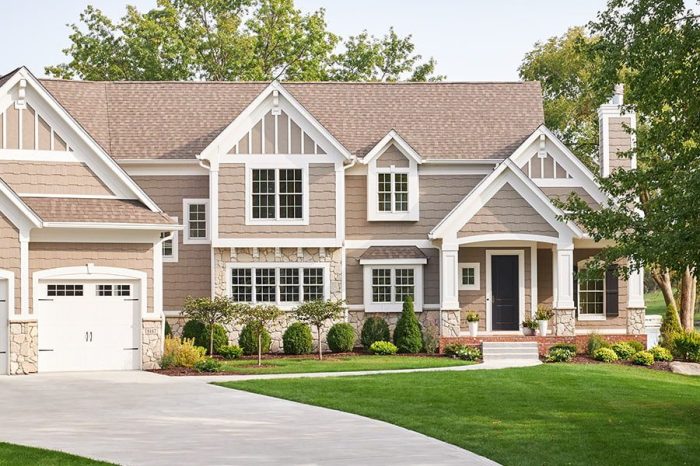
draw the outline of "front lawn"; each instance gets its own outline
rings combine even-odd
[[[354,413],[396,424],[451,443],[485,456],[505,465],[622,464],[696,464],[700,454],[700,380],[642,368],[606,365],[547,364],[539,367],[479,371],[415,373],[338,378],[265,380],[221,383],[224,386]]]
[[[663,316],[666,311],[666,306],[665,301],[661,292],[657,290],[649,293],[645,293],[646,315],[659,315]],[[696,312],[694,316],[695,324],[696,328],[700,329],[700,308],[696,307]]]
[[[367,355],[353,355],[351,356],[327,356],[321,361],[312,357],[304,358],[268,358],[263,360],[263,367],[257,367],[257,359],[249,359],[224,361],[222,371],[243,374],[269,374],[358,371],[405,369],[444,367],[470,364],[468,362],[444,357],[389,356]]]
[[[0,442],[0,466],[20,466],[24,465],[31,466],[35,465],[50,466],[89,466],[107,465],[111,464],[86,458],[55,451],[36,448]]]

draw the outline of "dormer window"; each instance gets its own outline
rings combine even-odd
[[[408,172],[401,172],[378,170],[378,211],[383,212],[408,212],[408,196],[409,192],[408,185]]]

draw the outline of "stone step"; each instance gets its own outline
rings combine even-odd
[[[483,349],[483,354],[539,354],[537,348],[490,348],[488,349]]]
[[[506,360],[529,361],[539,361],[539,351],[537,342],[521,341],[501,341],[497,342],[483,342],[482,347],[483,357],[484,361],[492,361],[496,360],[501,361]]]
[[[516,360],[539,361],[539,355],[535,354],[489,354],[483,353],[483,361],[504,360]]]
[[[528,341],[520,342],[492,342],[486,341],[482,343],[483,349],[490,348],[538,348],[538,343],[533,341],[532,342]]]

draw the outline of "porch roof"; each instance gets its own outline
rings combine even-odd
[[[360,264],[367,261],[388,260],[399,260],[412,259],[416,260],[427,261],[427,257],[422,250],[415,246],[370,246],[360,257]]]

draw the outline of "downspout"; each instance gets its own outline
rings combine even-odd
[[[341,277],[343,293],[343,298],[347,298],[346,291],[346,270],[347,266],[346,251],[345,244],[343,244],[342,261],[342,273]],[[344,171],[348,170],[355,166],[358,160],[354,155],[351,160],[350,164],[343,166]],[[346,304],[345,311],[345,323],[349,322],[349,309]],[[345,196],[345,190],[342,195]],[[345,202],[342,203],[345,205]],[[345,225],[345,222],[342,223]]]

